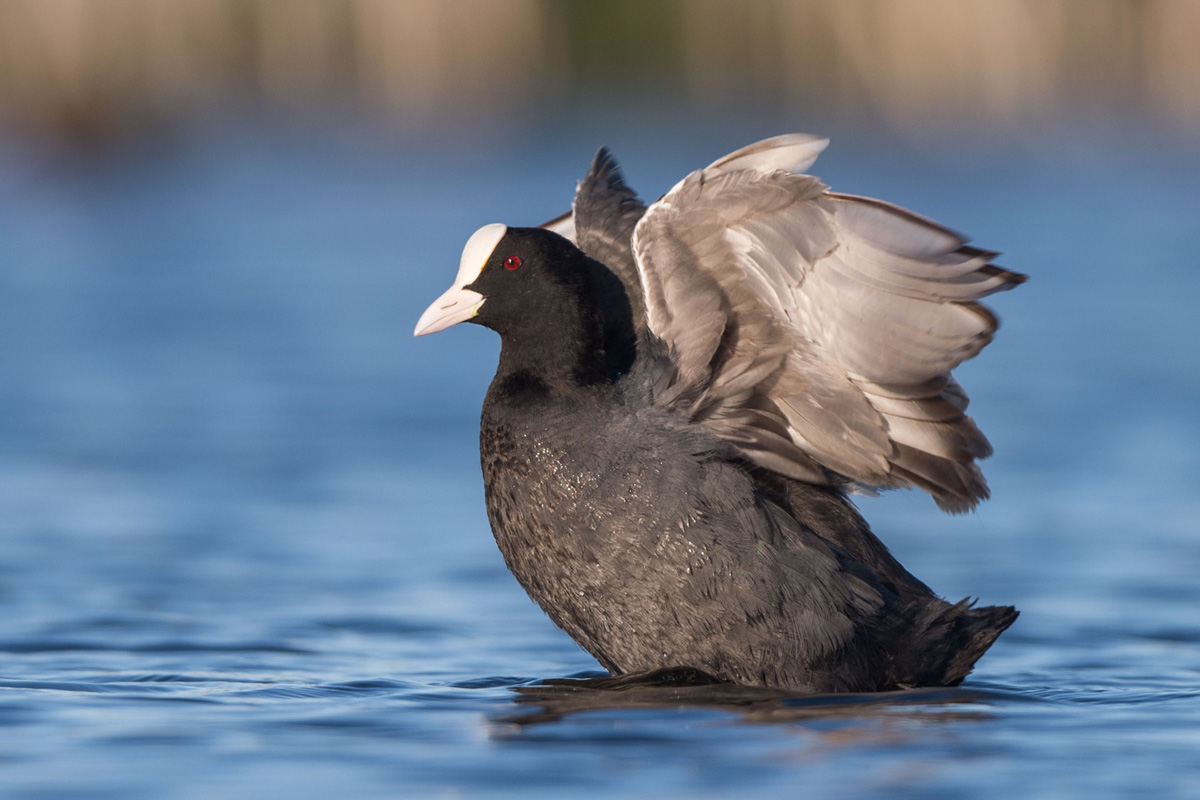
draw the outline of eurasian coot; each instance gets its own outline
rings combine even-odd
[[[626,185],[611,154],[603,148],[577,190],[572,213],[539,228],[483,227],[467,240],[455,284],[420,317],[416,336],[468,320],[492,328],[503,337],[499,366],[482,407],[481,452],[489,520],[507,564],[523,587],[553,620],[615,675],[677,666],[698,669],[721,680],[807,692],[862,691],[958,683],[1017,615],[1015,608],[947,603],[902,567],[870,530],[845,493],[858,487],[919,486],[948,511],[965,511],[989,494],[975,460],[991,454],[988,442],[964,411],[968,398],[949,371],[987,345],[998,323],[978,299],[1022,282],[1024,277],[989,264],[993,256],[933,222],[879,200],[836,194],[805,172],[827,141],[798,133],[758,142],[691,174],[647,208]]]

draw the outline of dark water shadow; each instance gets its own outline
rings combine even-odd
[[[950,721],[987,720],[996,716],[978,707],[1012,702],[1014,698],[1007,692],[969,687],[931,687],[874,693],[800,694],[793,691],[746,686],[724,682],[693,668],[667,668],[649,672],[617,676],[547,679],[538,684],[512,687],[517,694],[515,704],[523,709],[518,713],[503,716],[496,721],[523,726],[557,722],[570,715],[593,711],[640,709],[694,708],[720,710],[736,714],[746,722],[771,723],[836,718],[871,717],[883,715]]]

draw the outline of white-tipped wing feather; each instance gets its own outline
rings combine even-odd
[[[832,193],[817,179],[801,173],[824,147],[824,139],[794,134],[756,143],[688,176],[649,209],[638,223],[632,241],[645,299],[647,326],[670,347],[675,375],[655,400],[705,423],[763,466],[806,481],[853,481],[869,486],[920,486],[947,510],[964,511],[988,494],[975,460],[991,453],[987,441],[964,411],[968,399],[949,372],[989,343],[998,321],[976,300],[1021,282],[1024,277],[990,265],[991,253],[967,247],[963,237],[915,214],[879,201]]]

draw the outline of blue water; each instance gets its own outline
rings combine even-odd
[[[1017,605],[1023,613],[962,688],[853,698],[745,699],[737,706],[692,694],[590,699],[590,710],[572,710],[558,697],[514,692],[553,677],[598,675],[598,665],[546,619],[507,573],[486,525],[476,451],[478,409],[499,348],[493,334],[468,325],[416,341],[410,333],[419,311],[451,281],[464,237],[485,222],[537,223],[562,211],[596,144],[614,145],[632,183],[652,198],[690,169],[765,134],[831,126],[775,119],[716,124],[623,116],[431,135],[348,132],[318,125],[207,123],[169,137],[85,155],[0,147],[0,717],[0,793],[7,797],[207,798],[692,796],[987,797],[1200,797],[1200,320],[1200,155],[1135,133],[1078,131],[1017,144],[948,140],[917,148],[886,136],[841,135],[813,170],[840,190],[886,197],[966,231],[1033,280],[994,303],[1005,323],[995,343],[960,374],[998,454],[985,465],[995,498],[970,517],[943,517],[926,497],[901,493],[860,502],[876,530],[911,570],[946,596]]]

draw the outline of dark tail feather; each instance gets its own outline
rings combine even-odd
[[[890,681],[892,686],[957,686],[969,674],[977,661],[1018,616],[1017,610],[1010,606],[972,607],[972,601],[965,599],[952,605],[940,599],[921,600],[922,607],[905,636],[908,646],[896,652],[891,667]]]
[[[974,665],[998,638],[1018,617],[1019,612],[1013,606],[990,606],[973,609],[965,599],[951,608],[957,610],[954,627],[958,646],[943,674],[940,684],[951,686],[958,685],[971,671]]]

